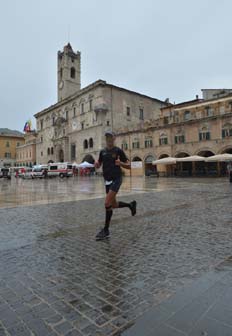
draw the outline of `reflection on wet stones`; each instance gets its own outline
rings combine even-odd
[[[47,332],[41,335],[54,335],[55,329],[59,336],[67,333],[84,336],[91,335],[109,336],[125,328],[150,307],[163,301],[180,287],[200,276],[210,268],[231,254],[232,228],[228,223],[231,216],[229,195],[230,191],[226,181],[220,180],[210,181],[202,179],[199,184],[190,180],[164,180],[148,180],[154,190],[158,185],[163,191],[132,195],[123,199],[130,201],[132,197],[137,199],[139,208],[138,216],[134,218],[128,216],[128,211],[115,211],[111,228],[112,237],[107,243],[97,244],[94,239],[96,230],[101,226],[104,215],[104,208],[101,199],[43,205],[10,209],[1,209],[0,226],[0,269],[5,271],[0,273],[0,328],[6,333],[14,323],[18,324],[22,323],[31,332]],[[72,189],[70,182],[62,184],[68,193],[79,188],[76,184]],[[228,268],[229,258],[223,267]]]

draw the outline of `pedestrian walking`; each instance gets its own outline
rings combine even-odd
[[[48,174],[48,172],[46,168],[43,170],[43,175],[45,179],[47,178]]]
[[[123,150],[115,146],[115,135],[112,131],[105,132],[106,143],[106,147],[100,151],[99,158],[95,163],[95,168],[100,168],[102,164],[102,166],[106,192],[105,205],[105,225],[103,229],[96,235],[96,240],[103,240],[109,238],[110,234],[109,229],[111,218],[113,213],[113,209],[119,208],[123,208],[127,207],[131,211],[131,215],[134,216],[136,213],[136,208],[137,204],[135,200],[129,203],[123,202],[121,201],[117,202],[116,197],[122,183],[122,172],[121,167],[127,169],[131,169],[131,165]]]

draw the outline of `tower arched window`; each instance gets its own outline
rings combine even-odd
[[[74,67],[72,67],[70,71],[70,75],[72,79],[73,78],[74,79],[76,75],[76,71]]]
[[[50,155],[50,148],[47,149],[47,154]]]
[[[55,154],[54,153],[54,150],[52,146],[51,148],[51,155]]]
[[[89,140],[85,139],[83,145],[84,149],[87,149],[88,147],[88,141]]]
[[[89,141],[89,148],[93,148],[93,138],[90,138]]]

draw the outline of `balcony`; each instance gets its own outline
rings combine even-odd
[[[99,113],[104,112],[102,113],[106,113],[109,109],[107,104],[103,102],[104,103],[101,103],[95,106],[94,108],[94,112]]]

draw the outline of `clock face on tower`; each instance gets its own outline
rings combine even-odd
[[[75,130],[77,129],[77,124],[74,120],[72,124],[72,129]]]
[[[59,89],[62,89],[64,85],[64,83],[62,79],[59,83]]]

